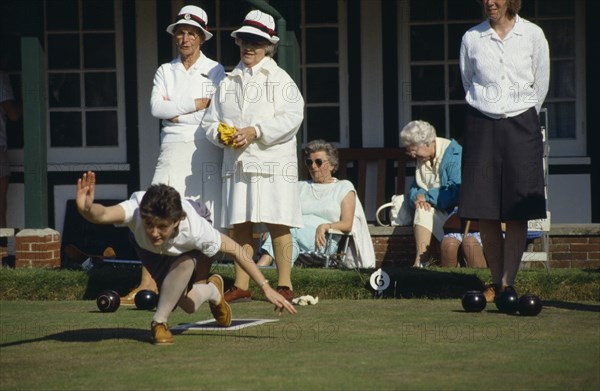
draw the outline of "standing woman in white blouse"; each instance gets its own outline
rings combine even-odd
[[[478,219],[486,259],[490,267],[493,284],[487,287],[485,294],[488,301],[493,301],[495,294],[507,290],[512,290],[526,243],[527,220],[546,217],[543,170],[543,144],[538,115],[548,90],[549,78],[549,49],[543,31],[536,25],[518,16],[521,0],[483,0],[482,5],[488,19],[464,33],[460,53],[460,67],[468,105],[463,147],[462,180],[459,208],[460,217],[468,219]],[[501,222],[506,222],[506,237],[502,235]]]
[[[290,301],[293,297],[291,274],[292,241],[290,227],[302,227],[302,217],[297,189],[298,167],[296,136],[304,117],[304,101],[297,86],[288,74],[278,66],[273,57],[279,39],[276,35],[274,17],[256,10],[247,14],[241,28],[231,33],[240,49],[240,62],[221,82],[201,125],[210,140],[224,148],[222,175],[223,179],[223,205],[221,223],[224,228],[233,228],[233,238],[242,245],[251,257],[254,252],[254,225],[265,224],[272,238],[278,271],[278,292]],[[228,302],[251,299],[248,274],[236,265],[236,278],[234,287],[226,292],[225,297]],[[228,132],[219,132],[226,128]]]
[[[202,45],[213,36],[207,28],[208,19],[206,12],[201,8],[189,5],[182,8],[178,14],[175,22],[167,27],[166,31],[174,37],[179,54],[173,61],[161,65],[155,73],[151,98],[151,114],[162,121],[160,153],[151,184],[166,184],[176,189],[184,197],[204,204],[212,214],[212,221],[218,221],[221,205],[221,185],[219,172],[222,160],[221,150],[206,140],[206,133],[200,129],[200,123],[219,82],[225,75],[224,69],[220,64],[204,55],[201,50]],[[133,305],[135,293],[142,289],[157,289],[156,285],[145,268],[142,268],[142,282],[121,300],[123,305]]]

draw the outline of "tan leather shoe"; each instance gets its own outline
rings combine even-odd
[[[499,287],[495,284],[490,284],[485,286],[484,293],[483,291],[487,303],[493,303],[495,299],[496,293],[499,293]]]
[[[210,309],[213,315],[219,326],[224,327],[229,327],[232,322],[232,313],[231,309],[229,305],[225,299],[224,286],[224,282],[221,276],[217,274],[212,274],[208,279],[208,283],[211,283],[216,286],[220,294],[220,301],[216,304],[209,301]]]
[[[225,293],[225,301],[229,303],[251,301],[251,290],[244,290],[239,288],[234,285],[229,289]]]
[[[156,345],[169,345],[173,343],[173,336],[169,329],[168,325],[165,323],[158,323],[153,321],[151,324],[152,343]]]
[[[131,306],[135,305],[135,295],[141,290],[143,290],[147,288],[137,287],[133,288],[127,295],[123,296],[120,298],[121,302],[121,305],[126,306]],[[158,294],[158,290],[155,289],[154,292]]]

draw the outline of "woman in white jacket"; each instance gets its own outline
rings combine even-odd
[[[233,236],[249,254],[253,254],[253,229],[255,224],[264,223],[272,236],[278,268],[278,291],[290,301],[293,297],[291,273],[292,240],[289,227],[302,227],[302,218],[296,185],[298,173],[296,134],[303,120],[304,101],[295,83],[285,71],[280,68],[272,58],[279,39],[276,35],[273,16],[257,11],[251,11],[246,17],[242,27],[231,34],[240,48],[241,61],[231,73],[222,80],[201,125],[210,140],[224,148],[222,173],[223,179],[223,203],[221,223],[224,228],[233,228]],[[236,265],[236,283],[226,294],[226,301],[250,300],[249,276]],[[225,128],[233,129],[231,135],[219,132]]]

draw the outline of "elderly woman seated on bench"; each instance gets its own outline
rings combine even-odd
[[[330,233],[336,231],[346,234],[352,234],[351,256],[346,258],[341,266],[367,268],[375,268],[375,257],[372,243],[363,209],[353,184],[347,180],[339,180],[332,175],[337,171],[339,163],[337,150],[333,145],[323,140],[318,139],[309,142],[304,150],[304,161],[312,180],[298,182],[303,220],[303,227],[298,229],[292,229],[293,247],[288,250],[293,252],[292,261],[296,260],[300,254],[319,254],[325,258],[324,252],[326,247],[333,251],[337,248],[337,242],[333,246],[326,246]],[[262,247],[262,254],[258,262],[258,266],[269,266],[273,260],[273,253],[271,239],[267,237]],[[330,240],[338,242],[342,236],[333,234]]]
[[[443,227],[449,213],[457,205],[461,179],[461,167],[462,147],[454,140],[450,140],[436,136],[435,128],[427,122],[418,120],[409,122],[400,132],[400,143],[406,150],[407,155],[416,159],[415,178],[410,189],[410,204],[415,212],[413,225],[416,244],[416,255],[413,267],[424,267],[431,261],[432,245],[438,246],[444,235]]]

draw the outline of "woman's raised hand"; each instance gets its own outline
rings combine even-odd
[[[76,202],[77,206],[80,211],[87,211],[91,208],[94,201],[95,193],[95,189],[96,177],[94,172],[89,171],[86,173],[84,173],[82,177],[78,179],[77,183]]]

